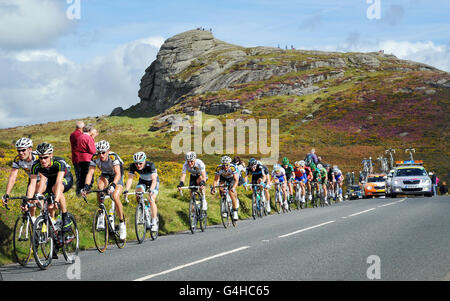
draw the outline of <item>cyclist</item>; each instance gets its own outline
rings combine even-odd
[[[90,184],[97,166],[100,170],[101,174],[97,182],[98,189],[102,190],[108,187],[108,193],[112,196],[119,218],[119,236],[120,240],[126,240],[126,226],[122,204],[120,198],[123,188],[123,162],[119,156],[115,153],[110,151],[110,145],[108,141],[103,140],[96,143],[96,147],[97,153],[92,158],[90,164],[88,173],[85,180],[85,185],[81,192],[81,193],[84,198],[92,186]],[[100,197],[98,193],[98,201]]]
[[[272,179],[275,184],[280,183],[282,184],[281,188],[282,188],[284,203],[285,208],[288,208],[287,200],[288,202],[286,186],[287,182],[286,174],[284,168],[282,168],[280,164],[276,164],[273,166],[273,170],[271,176]]]
[[[304,166],[304,161],[296,161],[294,167],[294,180],[300,182],[301,196],[301,203],[305,203],[306,188],[306,184],[308,180]]]
[[[237,194],[236,189],[238,185],[239,181],[239,172],[237,168],[234,164],[231,164],[232,160],[229,156],[223,156],[221,159],[221,165],[218,165],[215,172],[215,177],[213,185],[213,189],[211,190],[211,194],[215,194],[215,186],[226,184],[229,188],[229,194],[232,201],[233,210],[232,217],[234,220],[238,220]],[[223,194],[223,187],[220,187],[220,190]]]
[[[205,187],[207,179],[206,166],[202,160],[198,159],[195,152],[187,152],[185,158],[185,162],[182,169],[182,173],[178,187],[179,191],[184,185],[184,181],[186,176],[186,172],[190,172],[190,177],[189,186],[200,186],[200,189],[202,197],[202,210],[207,211],[207,203],[205,195]]]
[[[159,179],[156,168],[153,162],[146,161],[147,157],[144,152],[138,152],[133,155],[133,163],[130,164],[129,171],[129,175],[125,187],[125,191],[122,193],[126,196],[132,184],[133,179],[136,173],[139,174],[139,181],[136,187],[136,192],[148,192],[151,210],[152,215],[150,224],[147,224],[147,228],[148,228],[155,232],[158,231],[156,199],[159,191]]]
[[[309,193],[308,194],[308,200],[311,201],[312,201],[312,187],[313,173],[311,169],[306,163],[304,160],[300,160],[302,161],[299,161],[301,167],[304,168],[307,180],[305,189],[306,188],[307,188]]]
[[[334,167],[333,165],[333,179],[334,185],[336,185],[338,186],[333,188],[335,189],[338,188],[338,195],[339,201],[343,201],[342,191],[342,187],[344,180],[344,176],[341,171],[336,164]]]
[[[320,162],[317,166],[317,169],[319,174],[320,180],[319,184],[322,185],[323,191],[323,195],[325,202],[326,205],[328,205],[327,196],[327,188],[328,176],[327,171]]]
[[[263,188],[270,187],[270,181],[269,172],[268,168],[262,165],[261,162],[253,158],[249,160],[248,166],[245,171],[246,171],[244,186],[248,185],[248,177],[251,173],[252,177],[252,182],[250,183],[254,185],[257,184],[261,184]],[[263,189],[266,197],[267,208],[267,212],[270,212],[270,195],[268,195],[268,189]]]
[[[294,173],[294,167],[289,163],[289,159],[286,157],[285,156],[282,160],[282,167],[285,171],[286,174],[287,184],[289,195],[289,200],[291,201],[293,197],[293,186],[291,181],[293,180],[295,176]]]
[[[24,137],[16,141],[15,146],[17,150],[18,154],[14,159],[8,180],[5,193],[2,198],[4,206],[8,202],[9,196],[13,188],[16,181],[19,169],[23,169],[27,173],[28,177],[28,185],[27,190],[29,190],[29,187],[31,175],[31,169],[34,163],[38,158],[37,153],[33,152],[32,148],[33,144],[31,139]],[[36,219],[35,215],[36,207],[31,207],[29,211],[33,222],[33,224]],[[36,184],[40,181],[38,176]],[[21,208],[25,210],[27,208]]]

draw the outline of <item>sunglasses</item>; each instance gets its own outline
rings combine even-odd
[[[98,152],[99,154],[103,154],[102,155],[107,153],[107,151],[102,151],[104,152]]]
[[[146,163],[144,162],[137,162],[134,164],[138,165],[142,165]]]
[[[39,160],[45,160],[51,157],[49,156],[45,156],[43,157],[39,157]]]
[[[17,150],[18,152],[19,153],[26,152],[27,149],[21,149]]]

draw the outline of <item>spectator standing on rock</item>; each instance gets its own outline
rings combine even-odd
[[[70,135],[70,139],[72,158],[71,157],[72,161],[74,167],[76,179],[77,188],[76,192],[78,196],[79,192],[78,187],[79,181],[79,176],[80,178],[79,171],[78,158],[77,147],[77,143],[78,139],[83,133],[83,129],[85,125],[83,121],[77,121],[76,124],[76,128]]]
[[[93,155],[96,153],[95,138],[98,134],[96,129],[92,125],[88,125],[83,128],[83,134],[78,137],[77,142],[78,161],[79,171],[79,182],[77,176],[77,188],[76,186],[77,195],[79,194],[82,188],[84,188],[86,177],[88,173],[89,169],[89,165]]]

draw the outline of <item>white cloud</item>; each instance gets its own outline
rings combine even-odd
[[[66,32],[74,22],[72,22],[67,18],[66,13],[65,1],[55,0],[0,0],[0,48],[7,49],[15,49],[33,47],[42,47]]]
[[[0,52],[0,124],[0,128],[62,120],[109,114],[116,107],[121,106],[126,108],[139,102],[138,93],[140,80],[146,69],[156,57],[157,52],[164,41],[163,37],[152,37],[134,41],[121,46],[104,56],[99,56],[84,64],[78,64],[69,60],[56,50],[52,49],[14,52]]]

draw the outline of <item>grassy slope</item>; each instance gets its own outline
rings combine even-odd
[[[272,78],[266,81],[248,83],[224,90],[188,97],[181,103],[169,109],[166,113],[181,113],[184,105],[199,104],[204,101],[218,101],[228,99],[239,99],[243,108],[251,109],[253,114],[247,115],[237,112],[220,116],[208,116],[203,113],[203,119],[218,118],[224,125],[226,119],[251,118],[280,119],[280,157],[288,156],[291,161],[302,159],[313,146],[326,162],[339,165],[344,172],[360,170],[362,158],[381,156],[386,148],[397,148],[397,159],[408,159],[402,150],[411,146],[416,148],[415,158],[425,159],[427,169],[436,170],[442,179],[449,170],[448,126],[449,91],[433,87],[436,93],[429,95],[424,92],[431,88],[426,82],[437,78],[437,73],[417,70],[409,72],[387,70],[392,67],[405,67],[401,63],[383,58],[381,66],[376,70],[344,68],[344,77],[315,84],[324,89],[315,94],[303,96],[281,95],[259,98],[261,92],[279,84],[292,84],[311,75],[340,70],[330,67],[298,72]],[[97,140],[106,139],[112,144],[112,150],[120,155],[127,165],[131,163],[133,152],[144,150],[157,167],[161,181],[161,186],[158,204],[161,216],[161,231],[163,235],[188,229],[187,198],[177,196],[176,189],[181,169],[182,155],[175,155],[171,149],[171,142],[176,133],[167,133],[171,125],[157,123],[158,116],[144,118],[120,117],[104,117],[86,118],[84,123],[94,123],[100,134]],[[70,164],[69,134],[73,131],[75,121],[71,120],[31,126],[0,130],[0,191],[2,195],[5,189],[11,162],[15,155],[13,142],[23,136],[31,137],[36,145],[44,140],[55,145],[55,154],[66,157]],[[66,194],[70,211],[74,213],[81,228],[82,248],[93,247],[91,231],[92,215],[97,206],[92,196],[88,205],[76,197],[73,189]],[[261,65],[294,63],[301,64],[307,60],[323,60],[331,58],[346,58],[346,54],[331,54],[324,56],[303,52],[287,52],[250,56],[247,61],[259,59]],[[0,265],[11,261],[11,233],[14,221],[19,211],[17,204],[9,213],[0,207]],[[218,197],[210,198],[208,222],[212,224],[220,223]],[[128,224],[128,240],[136,239],[133,226],[135,205],[131,202],[125,208]],[[247,218],[250,214],[250,194],[240,189],[241,208],[240,217]],[[213,170],[221,155],[201,155],[202,159],[206,162],[210,179],[208,184],[212,183]],[[26,177],[22,171],[12,194],[19,195],[25,191]],[[187,78],[198,70],[199,65],[182,74],[183,78]],[[152,132],[148,131],[151,125],[161,127],[160,131]],[[246,62],[234,67],[235,70],[248,68]],[[307,114],[314,114],[314,119],[303,122]],[[412,93],[401,92],[400,88],[410,88]],[[246,159],[259,154],[245,154],[241,156]],[[222,53],[217,53],[217,59],[223,60]],[[134,112],[131,108],[132,116],[138,116],[139,112]],[[404,138],[398,134],[409,132]],[[203,138],[209,134],[204,132]],[[210,56],[207,61],[215,58]]]

